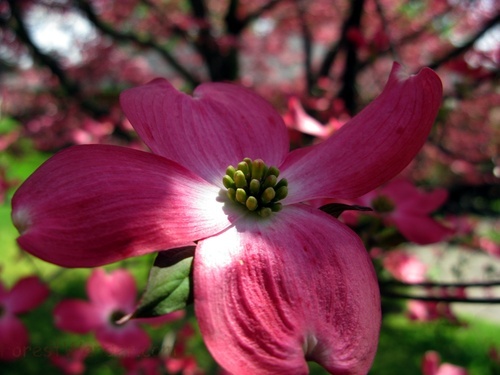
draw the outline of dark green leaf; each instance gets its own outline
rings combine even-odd
[[[143,318],[160,316],[178,310],[185,308],[192,300],[192,293],[191,270],[195,246],[189,246],[187,247],[172,249],[158,253],[157,257],[149,275],[148,283],[146,289],[136,310],[132,316],[134,318]]]

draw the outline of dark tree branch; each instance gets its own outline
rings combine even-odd
[[[422,296],[400,293],[382,291],[381,293],[383,297],[397,299],[405,299],[425,301],[432,302],[439,302],[450,303],[455,302],[477,304],[496,304],[500,303],[500,298],[471,298],[449,297],[440,297]]]
[[[498,14],[486,23],[481,30],[480,30],[474,35],[466,42],[462,45],[452,50],[447,54],[438,59],[428,66],[431,68],[436,69],[444,63],[448,62],[454,58],[459,56],[467,51],[472,48],[476,41],[486,33],[500,22],[500,14]]]
[[[65,71],[57,59],[43,52],[34,42],[31,38],[24,23],[21,11],[16,0],[8,0],[11,12],[12,22],[12,29],[15,33],[18,39],[26,46],[37,63],[48,68],[58,79],[61,88],[68,97],[78,100],[82,108],[93,116],[98,117],[107,114],[107,110],[96,105],[82,96],[82,91],[79,85],[68,77]]]
[[[388,27],[389,23],[385,14],[384,8],[383,7],[379,0],[375,0],[376,8],[381,21],[383,31],[388,38],[389,48],[389,52],[391,53],[393,60],[398,61],[400,61],[399,55],[396,50],[396,48],[390,36],[389,28]]]
[[[13,29],[17,37],[28,49],[36,62],[49,68],[49,69],[58,79],[62,88],[68,95],[73,96],[80,93],[80,88],[73,82],[69,78],[57,60],[51,56],[42,52],[38,46],[33,41],[28,32],[22,16],[18,1],[14,0],[7,0],[10,6],[11,14],[13,21],[12,29]]]
[[[409,284],[397,281],[390,281],[380,282],[381,288],[388,287],[412,287],[435,288],[470,288],[489,287],[500,286],[500,279],[495,281],[475,282],[452,283],[454,282],[429,282],[413,283]]]
[[[211,28],[209,21],[208,12],[204,0],[189,0],[193,16],[200,21],[200,28],[197,37],[194,42],[194,46],[203,58],[208,69],[211,81],[221,81],[234,78],[235,77],[227,77],[228,70],[220,49],[212,35]]]
[[[199,84],[200,80],[194,76],[182,66],[168,50],[162,47],[151,37],[142,37],[131,32],[123,32],[116,30],[101,20],[94,11],[90,4],[84,0],[75,0],[78,7],[85,15],[90,22],[99,30],[104,34],[120,42],[130,42],[142,47],[147,47],[159,53],[176,71],[192,85],[195,86]]]
[[[307,93],[312,94],[314,83],[314,79],[312,69],[312,34],[308,26],[307,21],[305,16],[306,12],[306,7],[303,0],[295,0],[298,17],[302,31],[302,36],[304,56],[304,72],[306,81]]]
[[[263,14],[266,12],[271,10],[283,0],[270,0],[270,1],[255,11],[247,15],[244,19],[240,21],[238,28],[239,29],[237,33],[240,34],[242,30],[246,28],[249,24],[258,18]]]
[[[364,0],[353,0],[351,3],[351,13],[345,24],[345,28],[343,31],[344,46],[346,50],[346,57],[343,77],[342,80],[343,85],[339,93],[339,97],[343,99],[345,107],[350,114],[354,115],[357,109],[357,102],[356,79],[359,68],[359,63],[357,53],[358,46],[347,37],[347,31],[351,28],[359,29],[360,27],[364,4]]]

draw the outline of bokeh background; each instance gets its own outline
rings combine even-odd
[[[100,143],[146,149],[119,108],[119,92],[162,75],[188,94],[201,82],[228,81],[250,87],[271,102],[282,115],[290,131],[291,149],[325,140],[381,92],[394,60],[414,74],[425,65],[435,70],[444,84],[443,104],[427,143],[412,164],[397,178],[405,187],[388,184],[356,204],[372,207],[374,212],[346,212],[339,217],[359,233],[372,257],[380,279],[384,317],[378,354],[370,374],[435,374],[446,369],[476,375],[500,374],[500,97],[499,93],[500,30],[498,2],[491,0],[309,0],[0,0],[0,277],[3,287],[0,292],[0,373],[5,374],[39,374],[43,372],[70,374],[223,374],[205,348],[190,307],[164,324],[143,326],[152,340],[149,350],[137,356],[119,356],[104,349],[93,333],[78,334],[59,329],[53,313],[62,300],[88,299],[86,284],[93,269],[64,269],[41,261],[21,251],[15,241],[17,233],[10,220],[10,200],[15,189],[45,160],[60,149],[77,144]],[[124,269],[137,283],[136,299],[146,285],[154,254],[104,267],[109,274]],[[30,300],[29,308],[16,311],[16,321],[25,327],[26,341],[12,354],[12,349],[19,341],[7,319],[13,297]],[[394,218],[396,211],[416,221],[413,230],[404,229]],[[33,295],[33,287],[22,287],[24,280],[34,277],[47,288]],[[313,374],[324,373],[317,365],[311,364]],[[420,212],[408,207],[413,203],[422,207]]]

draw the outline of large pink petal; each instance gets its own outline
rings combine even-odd
[[[133,312],[136,303],[137,295],[137,290],[135,281],[132,275],[127,271],[123,269],[117,269],[107,274],[103,269],[95,269],[90,276],[87,282],[87,293],[93,304],[109,311],[120,311],[125,314]]]
[[[227,227],[240,213],[231,213],[231,207],[225,207],[224,198],[219,197],[220,189],[208,183],[174,162],[152,154],[116,146],[93,145],[71,147],[55,155],[34,172],[16,192],[12,200],[12,218],[21,235],[18,239],[19,246],[38,257],[50,262],[69,267],[83,267],[100,265],[154,251],[189,245],[194,241],[217,233]]]
[[[26,351],[28,349],[28,342],[29,338],[27,330],[20,320],[16,316],[9,314],[4,314],[0,319],[0,360],[10,361],[15,360],[26,355]]]
[[[8,307],[10,312],[17,314],[26,312],[35,308],[45,301],[50,292],[49,288],[36,276],[31,276],[22,279],[17,282],[12,289],[5,303]]]
[[[59,329],[70,332],[83,334],[93,331],[107,323],[105,314],[96,306],[86,301],[82,300],[71,299],[62,301],[54,308],[54,319],[56,327]]]
[[[395,64],[385,88],[380,96],[327,140],[311,148],[290,153],[281,168],[282,176],[289,180],[289,194],[285,201],[291,203],[304,201],[316,198],[328,198],[349,199],[361,196],[395,176],[412,160],[425,142],[438,111],[442,95],[442,86],[439,78],[431,69],[425,68],[416,75],[405,77],[400,65]]]
[[[156,79],[146,85],[127,90],[121,94],[121,104],[124,112],[142,139],[155,154],[161,155],[186,167],[208,181],[222,187],[222,178],[228,165],[237,165],[244,157],[259,158],[272,165],[280,165],[289,149],[289,142],[286,128],[281,117],[273,107],[262,98],[248,89],[234,85],[222,83],[205,83],[196,88],[192,97],[177,90],[164,79]]]
[[[268,220],[251,222],[247,220],[238,221],[234,227],[217,236],[201,241],[196,250],[194,263],[195,311],[204,340],[215,359],[227,370],[236,374],[307,374],[306,359],[316,361],[334,374],[366,374],[376,353],[381,315],[377,280],[370,260],[359,238],[343,224],[318,210],[307,206],[287,206]]]
[[[109,353],[119,356],[137,356],[145,352],[149,347],[151,343],[150,339],[146,332],[144,331],[132,322],[128,322],[123,326],[116,326],[106,325],[99,328],[96,332],[96,337],[103,348],[105,350]]]

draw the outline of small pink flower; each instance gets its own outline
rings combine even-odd
[[[163,362],[162,358],[156,357],[125,357],[120,360],[122,365],[126,370],[125,375],[155,375],[162,374]]]
[[[315,199],[352,199],[365,194],[394,177],[405,168],[425,143],[441,102],[442,88],[440,80],[432,70],[425,68],[415,75],[405,74],[399,65],[395,64],[386,86],[379,97],[322,143],[289,152],[288,131],[279,113],[261,97],[243,87],[221,83],[206,83],[196,88],[192,97],[180,92],[165,80],[157,79],[143,86],[125,91],[120,98],[124,112],[152,153],[105,145],[80,145],[63,150],[39,168],[17,191],[12,200],[14,223],[20,233],[18,243],[24,249],[47,261],[70,267],[96,266],[156,251],[196,245],[193,267],[194,308],[204,341],[217,362],[228,371],[240,374],[304,373],[308,371],[307,360],[316,361],[332,373],[359,374],[368,372],[376,352],[381,316],[378,283],[370,258],[359,237],[343,224],[326,213],[303,203]],[[109,313],[99,321],[107,334],[118,329],[109,323]],[[73,329],[96,327],[83,320],[80,324],[72,323]]]
[[[433,351],[429,351],[425,353],[422,363],[422,375],[468,375],[467,369],[452,364],[446,363],[441,363],[441,359],[439,353]]]
[[[398,280],[408,283],[417,283],[424,282],[426,279],[427,266],[423,263],[415,256],[401,250],[394,250],[384,254],[382,262],[385,269],[391,273]]]
[[[39,278],[35,276],[30,276],[19,280],[10,291],[7,291],[0,282],[0,360],[10,361],[18,358],[24,355],[24,351],[28,344],[29,340],[29,336],[27,330],[17,315],[25,313],[35,308],[44,302],[50,292],[47,286],[41,282]]]
[[[368,206],[374,208],[374,214],[379,216],[385,221],[387,225],[395,225],[404,237],[410,241],[422,245],[434,243],[444,240],[452,234],[452,230],[429,216],[436,210],[446,201],[448,194],[445,189],[436,189],[430,192],[426,192],[414,186],[410,181],[402,179],[396,179],[358,199],[357,202],[362,205]]]
[[[65,300],[57,305],[54,312],[55,324],[61,330],[82,334],[94,332],[97,339],[105,351],[115,355],[130,356],[140,355],[150,347],[150,339],[146,332],[141,329],[137,321],[131,320],[124,324],[117,324],[116,321],[125,316],[134,312],[136,305],[136,298],[137,294],[135,281],[130,273],[124,270],[116,270],[108,274],[103,269],[95,269],[87,281],[87,293],[89,301],[75,299]],[[158,319],[150,319],[148,323],[155,323]],[[159,319],[170,319],[170,314]],[[142,323],[147,320],[141,319]],[[173,314],[178,317],[178,313]]]
[[[81,347],[71,351],[67,354],[63,355],[56,353],[50,356],[50,360],[54,366],[58,367],[64,374],[69,375],[78,375],[83,374],[85,370],[85,366],[84,361],[90,353],[90,349],[85,347]]]

